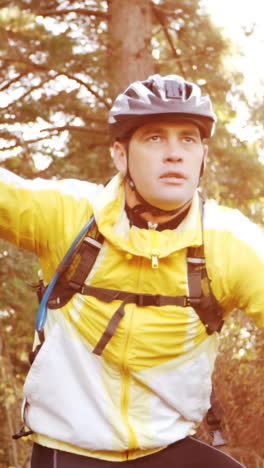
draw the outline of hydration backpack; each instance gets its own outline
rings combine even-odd
[[[106,303],[119,299],[121,303],[111,319],[104,333],[94,349],[95,354],[101,355],[105,347],[113,335],[125,312],[124,306],[130,302],[142,307],[151,305],[158,306],[174,305],[184,307],[192,307],[195,311],[206,328],[208,335],[221,330],[223,323],[221,309],[212,291],[210,281],[207,272],[203,244],[198,247],[188,247],[187,252],[187,269],[189,292],[189,296],[167,296],[160,294],[156,295],[130,292],[121,290],[109,289],[87,285],[85,281],[95,262],[103,243],[104,239],[98,230],[94,218],[91,218],[89,227],[82,239],[73,250],[68,259],[60,264],[56,271],[58,278],[47,298],[46,305],[50,309],[57,309],[63,307],[76,293],[93,296]],[[40,281],[37,290],[41,302],[47,289]],[[43,333],[43,320],[37,317],[37,329],[39,334]]]

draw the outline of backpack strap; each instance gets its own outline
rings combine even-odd
[[[207,334],[209,335],[215,332],[220,332],[224,322],[221,308],[212,291],[211,282],[207,272],[204,245],[204,209],[205,201],[201,193],[199,191],[199,200],[201,221],[202,243],[200,246],[194,247],[189,247],[187,251],[188,278],[189,292],[190,296],[196,303],[193,307],[202,322],[206,328]]]
[[[204,243],[200,247],[189,247],[187,253],[188,279],[190,299],[192,300],[193,306],[200,319],[205,326],[208,336],[216,331],[219,333],[224,323],[221,308],[212,291],[211,284],[207,271],[204,250]]]
[[[95,262],[103,243],[104,238],[99,232],[96,223],[94,222],[91,228],[73,252],[68,261],[63,266],[59,266],[57,271],[60,271],[61,275],[59,280],[54,287],[47,304],[50,309],[55,309],[60,308],[67,304],[72,297],[77,292],[81,292],[85,281]]]

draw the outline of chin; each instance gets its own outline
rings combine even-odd
[[[158,203],[153,202],[152,204],[156,207],[163,210],[167,211],[176,210],[182,206],[187,202],[184,201],[179,201],[178,203],[164,204]]]

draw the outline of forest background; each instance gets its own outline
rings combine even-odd
[[[215,198],[220,203],[240,209],[253,220],[263,225],[264,203],[263,129],[264,121],[263,100],[253,99],[249,103],[243,89],[243,75],[233,66],[234,46],[213,23],[199,0],[32,0],[16,1],[0,0],[0,164],[24,177],[65,178],[87,179],[97,182],[105,182],[114,172],[109,152],[109,140],[107,134],[107,115],[114,97],[133,80],[142,79],[153,73],[175,73],[199,84],[212,98],[218,118],[217,130],[210,144],[209,163],[203,181],[204,196]],[[11,436],[20,426],[20,409],[23,381],[29,367],[28,356],[31,346],[38,300],[28,284],[37,282],[38,262],[33,255],[0,240],[0,468],[27,468],[29,464],[30,441],[13,441]],[[214,376],[216,391],[224,409],[224,434],[228,444],[222,448],[250,468],[264,467],[264,388],[263,369],[264,351],[263,334],[239,311],[235,311],[226,322],[221,335],[221,346]],[[259,137],[250,142],[231,132],[230,126],[237,116],[237,103],[242,103],[248,114],[247,126]],[[205,441],[210,440],[203,423],[198,435]]]

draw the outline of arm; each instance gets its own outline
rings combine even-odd
[[[236,307],[244,311],[248,316],[252,318],[258,327],[264,329],[264,233],[260,228],[241,215],[240,236],[238,240],[233,238],[233,242],[231,248],[233,263],[233,276],[232,273],[232,265],[230,268],[230,272],[232,288],[231,290],[235,303]]]
[[[45,252],[58,247],[62,239],[70,241],[91,215],[91,202],[101,188],[95,184],[75,180],[51,181],[42,179],[26,180],[0,167],[0,236],[20,247],[30,250],[40,256]]]
[[[247,315],[253,319],[257,326],[264,329],[264,234],[260,227],[255,224],[237,210],[232,210],[221,207],[214,208],[210,207],[206,209],[209,211],[206,224],[205,239],[205,248],[208,244],[207,250],[209,274],[212,279],[212,288],[223,309],[226,314],[235,308],[243,310]]]

